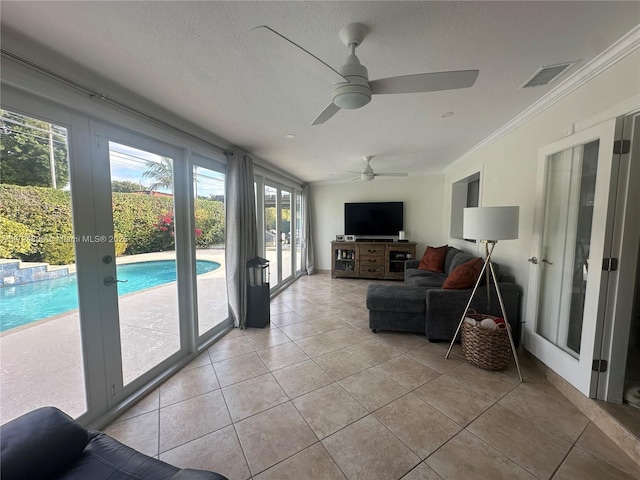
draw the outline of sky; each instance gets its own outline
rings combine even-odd
[[[111,175],[111,180],[126,181],[130,181],[139,184],[145,189],[155,181],[151,178],[144,177],[143,174],[147,169],[147,161],[160,162],[163,157],[146,151],[109,141],[110,151]],[[208,197],[211,195],[224,195],[224,174],[202,167],[194,167],[196,179],[196,183],[195,188],[199,197]],[[171,193],[171,191],[166,189],[158,189],[158,191],[166,193]]]

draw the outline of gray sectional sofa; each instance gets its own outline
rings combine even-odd
[[[419,260],[410,260],[405,263],[405,276],[404,285],[373,284],[368,287],[366,302],[369,313],[369,325],[372,331],[385,330],[424,333],[430,341],[451,341],[472,292],[472,288],[459,290],[441,288],[448,275],[458,266],[472,260],[474,256],[453,247],[449,247],[444,261],[444,273],[437,273],[419,269]],[[500,274],[499,264],[493,263],[498,280],[508,319],[511,326],[514,340],[517,344],[520,337],[520,305],[521,289],[514,282],[512,277]],[[471,306],[479,313],[486,313],[500,317],[503,316],[500,307],[494,283],[490,281],[489,296],[489,307],[487,307],[487,289],[484,274]]]

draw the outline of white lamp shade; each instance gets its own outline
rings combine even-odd
[[[514,239],[518,239],[519,219],[519,206],[497,206],[495,207],[480,207],[464,208],[463,219],[463,237],[468,239],[487,240],[493,241]]]

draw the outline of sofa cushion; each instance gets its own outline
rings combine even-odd
[[[419,268],[407,268],[404,273],[405,277],[405,279],[414,277],[415,276],[419,276],[423,275],[427,272],[426,271],[418,269]]]
[[[0,429],[1,440],[0,460],[0,477],[4,480],[38,479],[50,478],[54,477],[74,463],[81,455],[88,441],[88,432],[70,417],[55,407],[42,407],[21,416],[5,424]]]
[[[456,248],[450,246],[446,254],[444,264],[444,272],[451,272],[450,266],[453,259],[458,253],[464,253],[463,251]]]
[[[447,277],[445,274],[432,273],[428,275],[418,276],[412,277],[410,281],[410,285],[415,287],[430,288],[441,288]]]
[[[101,432],[91,430],[89,443],[79,458],[64,474],[60,476],[60,480],[81,480],[85,479],[98,480],[116,480],[147,479],[168,480],[181,469],[154,458],[150,457],[123,444],[111,437]]]
[[[426,309],[425,298],[424,292],[404,285],[392,285],[372,284],[368,286],[366,298],[366,305],[369,310],[413,313],[424,313]]]
[[[459,266],[472,260],[477,257],[470,254],[460,251],[459,251],[452,259],[448,269],[444,272],[448,275],[452,275],[450,274]]]
[[[448,249],[447,245],[439,247],[435,247],[427,246],[427,247],[418,267],[420,269],[440,273],[444,273],[444,265],[445,259]]]
[[[475,258],[461,265],[457,266],[444,282],[442,286],[443,289],[465,289],[472,288],[477,281],[481,271],[483,263],[482,258]]]

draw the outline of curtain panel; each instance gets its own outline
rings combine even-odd
[[[312,231],[309,187],[307,184],[302,187],[303,199],[303,207],[304,209],[301,248],[301,270],[308,275],[313,275],[315,267],[314,252],[312,238]]]
[[[258,255],[258,242],[256,220],[256,207],[254,185],[253,162],[251,158],[240,150],[234,149],[226,153],[228,163],[227,170],[226,195],[225,199],[226,205],[225,252],[226,274],[229,307],[233,318],[235,327],[244,328],[246,323],[247,303],[247,262]]]

